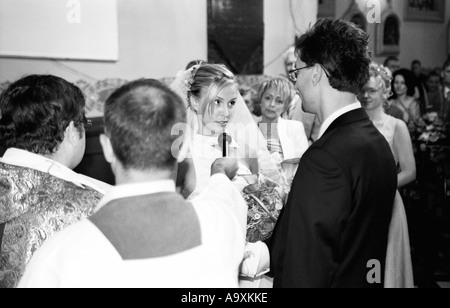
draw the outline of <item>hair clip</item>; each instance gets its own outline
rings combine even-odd
[[[189,69],[184,72],[184,76],[182,79],[181,86],[188,103],[189,106],[196,111],[198,111],[198,107],[199,105],[197,100],[191,94],[192,88],[192,84],[193,86],[195,76],[198,70],[202,63],[201,61],[200,63],[193,66]]]
[[[189,69],[185,71],[185,75],[183,81],[183,86],[186,93],[186,94],[191,91],[192,85],[194,83],[194,79],[197,72],[202,63],[201,61],[200,63],[193,66]]]
[[[381,64],[374,63],[371,65],[371,69],[378,73],[381,77],[383,79],[391,81],[392,79],[392,75],[389,69]]]

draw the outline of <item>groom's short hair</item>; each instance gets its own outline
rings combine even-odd
[[[354,24],[345,20],[325,18],[320,20],[309,30],[298,39],[295,47],[297,54],[304,63],[308,65],[320,64],[326,70],[329,80],[331,86],[341,92],[348,92],[358,95],[369,79],[369,66],[371,62],[371,55],[368,47],[369,37],[365,32]]]
[[[175,124],[186,122],[186,109],[181,98],[161,82],[153,79],[140,79],[129,83],[116,90],[106,101],[104,118],[105,124],[105,132],[110,139],[114,154],[125,169],[144,170],[169,169],[174,167],[176,160],[171,151],[172,145],[177,136],[171,134],[172,128]]]

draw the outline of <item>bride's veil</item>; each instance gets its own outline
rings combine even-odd
[[[247,107],[241,95],[237,90],[238,96],[234,109],[234,113],[225,131],[233,137],[234,141],[238,144],[237,158],[242,161],[249,160],[257,161],[258,175],[262,175],[270,179],[276,183],[281,183],[282,179],[281,174],[276,164],[272,161],[270,153],[267,148],[267,143],[263,135],[259,129],[254,118]],[[174,91],[182,98],[187,109],[187,125],[190,129],[184,135],[184,141],[180,153],[178,161],[181,161],[185,158],[194,133],[199,130],[198,123],[197,114],[188,101],[189,84],[192,80],[193,71],[198,69],[200,64],[194,66],[187,70],[179,71],[176,76],[170,87]]]

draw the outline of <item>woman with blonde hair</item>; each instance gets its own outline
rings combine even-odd
[[[386,114],[383,109],[383,105],[391,93],[391,85],[392,75],[388,68],[376,63],[371,63],[370,68],[370,78],[358,97],[363,106],[376,128],[385,136],[390,146],[398,167],[398,189],[415,180],[416,174],[416,168],[411,139],[409,134],[407,125],[403,121]],[[413,277],[409,241],[408,229],[405,210],[402,199],[398,191],[394,202],[393,212],[389,232],[389,238],[386,258],[385,281],[385,287],[413,287]]]
[[[188,172],[189,179],[185,179],[184,183],[189,183],[189,199],[205,188],[205,184],[210,175],[211,166],[215,159],[224,156],[237,158],[239,165],[238,175],[233,180],[235,187],[241,192],[248,207],[248,213],[236,212],[248,242],[246,249],[250,258],[246,258],[241,271],[243,275],[255,280],[254,284],[252,280],[250,286],[259,286],[261,280],[255,276],[268,270],[269,262],[269,254],[267,246],[261,242],[270,237],[279,214],[283,206],[283,189],[279,184],[282,178],[277,166],[273,163],[264,138],[257,126],[239,91],[237,82],[232,72],[223,65],[217,64],[202,63],[179,73],[171,86],[185,101],[187,110],[187,121],[192,133],[188,139],[190,146],[189,160],[193,168],[192,172]]]
[[[303,124],[299,121],[283,119],[282,114],[286,111],[295,95],[295,90],[291,82],[284,78],[271,78],[261,83],[258,93],[258,100],[262,115],[258,119],[258,125],[267,142],[267,147],[275,164],[279,167],[284,179],[284,185],[287,193],[290,189],[290,185],[297,169],[300,158],[307,149],[309,145]]]

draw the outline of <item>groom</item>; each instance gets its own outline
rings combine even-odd
[[[341,20],[323,19],[297,41],[296,46],[297,59],[296,68],[290,72],[290,78],[296,82],[295,86],[302,98],[304,111],[316,114],[322,124],[318,139],[302,157],[286,206],[280,216],[271,241],[271,268],[274,275],[274,287],[382,287],[389,226],[397,182],[395,162],[388,143],[372,124],[356,97],[368,79],[369,66],[368,37],[364,32],[352,24]]]

